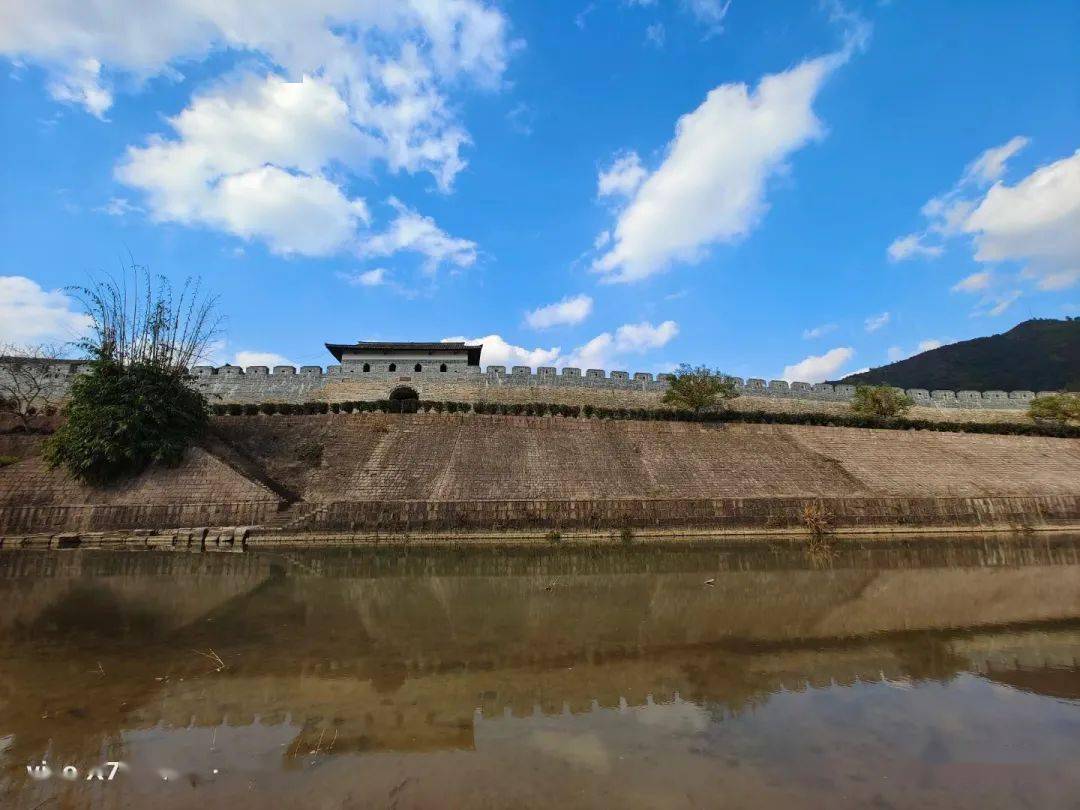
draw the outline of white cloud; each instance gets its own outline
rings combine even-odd
[[[839,347],[830,350],[824,354],[819,356],[811,355],[799,362],[785,367],[780,377],[789,382],[795,381],[813,383],[817,383],[835,375],[854,355],[854,350],[849,347]]]
[[[1021,278],[1033,280],[1039,290],[1065,289],[1080,281],[1080,151],[1037,169],[1010,187],[1002,179],[1009,159],[1028,144],[1028,138],[1017,136],[1004,144],[987,150],[966,167],[959,181],[946,193],[928,201],[921,210],[929,222],[925,230],[894,241],[888,250],[890,259],[897,261],[919,255],[939,255],[945,239],[961,236],[970,236],[974,247],[973,258],[980,263],[1014,262],[1022,266]],[[952,288],[972,291],[963,285],[969,280],[983,278],[976,273]],[[938,240],[937,244],[928,243],[929,238]]]
[[[124,217],[131,214],[144,212],[142,208],[131,203],[127,198],[114,196],[108,200],[105,204],[94,209],[95,211],[116,217]]]
[[[533,134],[533,127],[536,117],[535,110],[529,105],[523,102],[519,102],[507,113],[506,117],[510,127],[514,131],[520,134],[527,136]]]
[[[610,332],[604,332],[578,347],[573,352],[563,363],[568,366],[586,369],[594,368],[607,369],[612,365],[614,352],[614,338]]]
[[[936,258],[943,254],[944,249],[939,245],[928,245],[923,243],[923,234],[913,233],[906,236],[898,238],[889,245],[887,251],[890,261],[897,262],[918,256],[929,258]]]
[[[48,89],[53,98],[61,102],[72,103],[82,106],[90,113],[100,119],[105,120],[105,113],[112,106],[113,100],[111,92],[100,84],[101,64],[96,58],[84,58],[73,61],[64,74],[57,75],[50,81]]]
[[[646,42],[658,48],[663,48],[665,43],[666,35],[665,26],[661,23],[654,23],[647,26],[645,34]]]
[[[839,327],[834,323],[828,323],[822,325],[804,330],[802,334],[803,339],[809,340],[819,338],[834,331]]]
[[[887,311],[866,318],[864,322],[865,332],[872,333],[877,331],[889,323],[891,319],[891,314]]]
[[[587,18],[596,8],[596,3],[589,3],[580,11],[575,15],[574,20],[575,25],[581,30],[585,30],[587,23]]]
[[[351,245],[358,227],[370,217],[362,199],[349,199],[338,185],[323,175],[324,168],[339,160],[359,161],[368,140],[350,124],[348,107],[332,86],[311,76],[292,83],[272,75],[261,78],[249,76],[196,97],[188,108],[168,121],[178,137],[173,141],[154,135],[144,147],[130,147],[116,171],[120,181],[144,192],[154,220],[209,226],[246,239],[260,238],[279,254],[328,255]]]
[[[648,322],[644,322],[620,326],[616,331],[615,340],[615,350],[620,353],[631,352],[640,353],[651,349],[663,347],[678,334],[678,326],[674,321],[669,320],[655,326]]]
[[[613,332],[603,332],[570,352],[564,354],[561,347],[541,348],[528,348],[510,344],[497,333],[481,338],[449,337],[444,341],[464,341],[470,344],[484,343],[481,362],[484,366],[493,365],[523,365],[534,367],[542,366],[615,369],[631,355],[640,355],[664,346],[678,334],[678,325],[673,321],[667,321],[655,326],[648,322],[621,325]]]
[[[246,350],[242,350],[235,353],[234,357],[230,362],[234,365],[246,368],[250,366],[266,366],[272,368],[278,365],[295,365],[292,361],[279,354],[271,352],[263,352]]]
[[[731,0],[683,0],[684,4],[698,21],[706,25],[714,32],[721,30],[721,24],[731,5]]]
[[[902,360],[917,354],[935,349],[943,345],[941,341],[936,339],[926,339],[917,343],[917,348],[913,351],[909,351],[897,346],[892,346],[888,348],[886,353],[889,360],[895,362]]]
[[[116,174],[122,182],[145,193],[153,219],[214,228],[243,238],[264,240],[272,251],[283,254],[324,255],[350,248],[367,216],[363,201],[349,187],[371,161],[380,161],[392,172],[430,173],[439,189],[447,193],[466,164],[461,152],[470,142],[448,94],[470,82],[481,87],[497,88],[514,43],[508,40],[508,23],[502,11],[479,0],[416,0],[378,4],[367,0],[267,0],[254,7],[243,0],[148,2],[141,0],[53,0],[47,3],[7,3],[0,6],[0,55],[45,68],[52,96],[103,117],[111,104],[114,86],[136,89],[151,76],[182,78],[178,68],[229,51],[265,68],[266,76],[246,75],[202,89],[179,115],[167,121],[173,132],[129,149]]]
[[[764,76],[753,90],[740,83],[723,84],[711,90],[700,106],[677,121],[675,135],[660,166],[643,180],[619,216],[613,231],[613,246],[593,263],[593,269],[612,282],[633,282],[661,271],[675,262],[694,262],[703,258],[710,246],[743,238],[759,223],[768,207],[765,198],[767,180],[784,170],[791,155],[806,144],[822,137],[824,130],[811,107],[826,77],[849,57],[849,48],[838,53],[806,61],[786,72]]]
[[[297,175],[269,165],[221,179],[217,185],[212,205],[206,212],[211,223],[245,239],[257,238],[265,241],[273,252],[285,255],[296,254],[311,256],[329,255],[349,245],[359,224],[368,220],[368,210],[363,200],[347,198],[339,187],[324,177]]]
[[[625,361],[625,354],[642,354],[650,350],[663,347],[679,333],[676,322],[668,320],[656,326],[648,322],[620,326],[614,333],[604,332],[574,350],[565,362],[565,365],[582,368],[612,369]]]
[[[424,216],[410,209],[392,197],[388,202],[398,213],[387,231],[369,236],[361,247],[361,254],[368,256],[389,256],[402,251],[415,252],[424,256],[424,271],[430,274],[446,263],[462,268],[468,267],[475,263],[477,256],[477,245],[471,241],[450,236],[440,229],[432,218]]]
[[[0,342],[24,346],[41,343],[63,343],[76,340],[86,335],[91,323],[89,316],[74,309],[75,303],[70,297],[60,290],[47,291],[31,279],[20,276],[0,276]]]
[[[525,317],[526,322],[532,329],[543,329],[561,325],[572,325],[580,323],[586,319],[593,310],[593,300],[589,295],[582,294],[571,297],[567,297],[558,302],[528,312]]]
[[[944,253],[943,239],[961,234],[964,230],[966,221],[977,205],[977,201],[971,198],[972,193],[999,179],[1005,171],[1008,160],[1028,143],[1028,139],[1018,136],[1000,146],[987,149],[965,167],[960,179],[945,193],[929,199],[919,211],[928,221],[927,229],[895,239],[888,247],[887,253],[890,260],[896,262],[918,257],[935,258]]]
[[[461,336],[444,338],[443,342],[463,341],[471,345],[483,344],[481,359],[481,365],[501,365],[509,368],[514,365],[524,365],[532,367],[556,365],[560,357],[560,347],[553,347],[548,349],[538,348],[530,349],[510,344],[497,333],[483,337],[467,338]]]
[[[389,271],[385,268],[380,267],[369,270],[350,277],[350,282],[357,285],[370,287],[379,286],[387,283]]]
[[[961,182],[962,184],[971,182],[983,185],[988,185],[997,181],[1001,178],[1005,171],[1008,160],[1031,142],[1029,138],[1021,136],[1017,136],[1002,145],[985,150],[980,156],[966,167]]]
[[[984,271],[971,274],[952,286],[951,290],[955,292],[964,292],[971,293],[984,291],[991,285],[993,278],[993,274],[989,271]]]
[[[631,197],[648,174],[641,164],[639,155],[634,151],[617,154],[610,168],[600,171],[598,178],[598,196],[603,197],[616,196]]]
[[[1019,290],[1012,290],[1001,294],[985,296],[971,314],[976,317],[995,317],[1003,314],[1024,294]]]
[[[292,77],[321,71],[333,82],[352,86],[358,114],[386,104],[402,118],[422,111],[406,109],[420,101],[433,102],[432,83],[467,76],[487,87],[498,83],[513,45],[507,37],[508,22],[500,10],[475,0],[418,0],[396,3],[376,3],[363,0],[266,0],[255,8],[246,0],[177,0],[167,3],[148,3],[143,0],[55,0],[45,3],[5,3],[0,10],[0,53],[23,62],[42,65],[52,77],[52,91],[59,100],[81,103],[100,116],[111,104],[111,81],[117,77],[134,86],[154,76],[180,77],[178,67],[191,60],[200,61],[216,51],[231,50],[241,54],[257,53]],[[422,86],[395,87],[393,71],[411,62],[413,80],[423,78]]]
[[[416,298],[421,292],[420,288],[414,283],[401,283],[394,279],[392,271],[384,267],[377,267],[366,271],[351,273],[340,272],[335,275],[351,286],[372,289],[378,288],[387,290],[397,295],[410,299]]]
[[[1073,155],[1038,169],[1011,187],[997,181],[964,223],[964,231],[975,238],[975,260],[982,262],[1016,261],[1025,265],[1024,276],[1034,279],[1039,290],[1064,289],[1080,280],[1080,149]]]

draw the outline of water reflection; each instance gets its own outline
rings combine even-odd
[[[789,548],[416,551],[400,550],[209,555],[106,552],[0,553],[0,728],[5,792],[16,805],[32,807],[55,796],[66,806],[215,806],[257,793],[261,806],[730,806],[1069,806],[1080,782],[1073,760],[1080,735],[1080,546],[1074,538],[852,546],[822,565]],[[29,780],[24,765],[41,759],[83,766],[114,758],[131,765],[113,784]]]

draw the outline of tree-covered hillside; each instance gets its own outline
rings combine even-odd
[[[850,384],[885,383],[905,388],[964,390],[1063,390],[1080,391],[1080,318],[1068,318],[1064,320],[1036,319],[1024,322],[1005,333],[946,345],[885,366],[845,377],[841,382]]]

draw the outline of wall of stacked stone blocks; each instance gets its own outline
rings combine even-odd
[[[544,401],[645,408],[659,403],[671,375],[594,369],[540,367],[514,366],[508,372],[505,366],[449,366],[449,371],[403,369],[390,370],[388,363],[371,363],[367,372],[358,364],[322,366],[254,366],[246,368],[198,366],[192,369],[195,385],[215,403],[302,402],[316,400],[340,401],[386,399],[394,388],[404,384],[416,390],[421,399],[469,401]],[[1055,392],[1011,391],[965,391],[910,389],[905,390],[918,406],[946,409],[1024,410],[1033,398]],[[844,403],[850,401],[856,388],[850,385],[814,384],[776,380],[731,378],[741,395],[757,398]],[[53,396],[63,397],[75,376],[88,367],[70,362],[53,364],[48,375]]]

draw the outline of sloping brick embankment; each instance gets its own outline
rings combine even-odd
[[[20,451],[11,437],[0,437],[0,454],[11,453],[23,459],[0,470],[0,533],[274,523],[293,532],[412,532],[468,530],[653,528],[778,529],[801,527],[804,506],[821,503],[837,527],[1041,527],[1080,525],[1080,440],[797,426],[606,421],[579,419],[427,414],[403,415],[369,414],[358,415],[221,417],[214,423],[230,450],[195,450],[180,469],[151,471],[122,489],[90,490],[43,466],[27,436]],[[283,497],[297,501],[284,520],[272,517]]]

